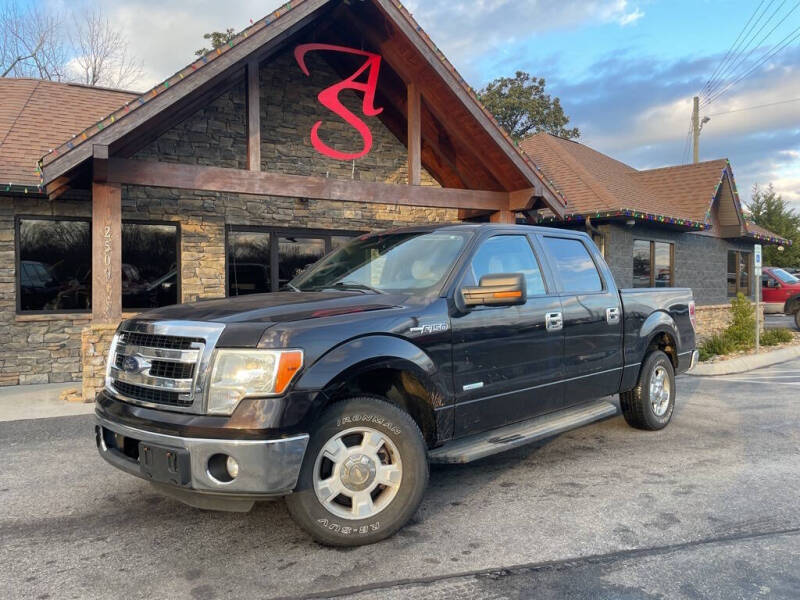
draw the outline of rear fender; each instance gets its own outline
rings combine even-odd
[[[634,388],[638,380],[641,364],[645,359],[647,349],[655,338],[661,334],[667,334],[674,342],[677,350],[682,347],[679,330],[673,318],[666,311],[656,311],[648,316],[639,330],[639,334],[634,343],[635,347],[626,351],[626,365],[624,369],[620,391],[627,391]]]
[[[800,310],[800,294],[797,294],[786,301],[784,308],[784,314],[791,315]]]

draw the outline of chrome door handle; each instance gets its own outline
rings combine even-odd
[[[545,319],[546,327],[547,331],[559,331],[563,329],[563,320],[561,312],[554,312],[545,314]]]
[[[615,307],[611,307],[606,309],[606,319],[608,324],[618,324],[620,321],[620,309]]]

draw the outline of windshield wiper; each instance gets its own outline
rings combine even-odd
[[[361,283],[355,282],[340,281],[328,287],[333,289],[350,290],[355,290],[367,292],[371,292],[377,294],[384,294],[385,292],[373,287]]]
[[[301,290],[292,284],[287,282],[286,287],[288,287],[291,291],[296,292],[301,292]]]

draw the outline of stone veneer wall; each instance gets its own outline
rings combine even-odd
[[[721,332],[727,328],[730,323],[731,317],[731,304],[724,304],[722,305],[716,305],[698,306],[696,310],[697,318],[697,335],[699,342]],[[763,324],[763,304],[760,311],[761,321]]]
[[[15,216],[90,216],[90,205],[84,197],[65,198],[56,202],[30,195],[19,197],[0,197],[0,386],[6,385],[67,382],[79,379],[81,374],[81,331],[90,323],[90,315],[77,313],[65,315],[16,314]]]

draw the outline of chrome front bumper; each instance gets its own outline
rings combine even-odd
[[[296,485],[309,437],[306,433],[288,438],[268,440],[236,440],[188,438],[155,433],[112,422],[96,414],[96,441],[101,456],[112,465],[135,476],[148,480],[137,458],[107,444],[103,433],[103,429],[128,439],[128,448],[141,447],[140,443],[187,451],[189,456],[188,480],[183,487],[172,483],[166,485],[182,491],[237,496],[276,496],[291,493]],[[209,459],[216,454],[231,456],[239,463],[239,475],[229,482],[218,481],[209,471]],[[163,487],[166,482],[153,481]]]

